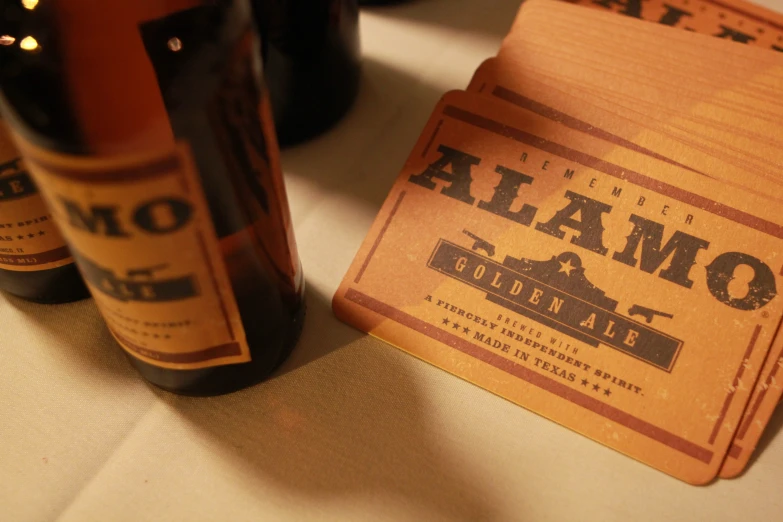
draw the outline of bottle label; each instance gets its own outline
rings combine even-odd
[[[73,262],[70,253],[33,181],[30,177],[25,164],[4,128],[0,127],[0,269],[14,271],[41,271],[67,265]]]
[[[163,368],[189,370],[249,361],[251,357],[236,302],[198,174],[188,145],[181,143],[173,150],[129,159],[73,157],[45,151],[26,143],[20,143],[32,173],[70,245],[72,253],[110,329],[120,345],[138,359]]]

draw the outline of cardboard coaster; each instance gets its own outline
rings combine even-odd
[[[758,207],[755,196],[697,174],[643,155],[634,164],[651,166],[649,171],[611,162],[618,146],[576,132],[539,116],[517,113],[507,103],[456,91],[447,95],[433,114],[333,301],[339,318],[459,376],[676,477],[695,484],[707,483],[718,473],[781,318],[779,262],[783,231],[777,211]]]

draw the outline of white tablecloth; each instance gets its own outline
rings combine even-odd
[[[178,397],[148,386],[128,364],[102,324],[91,301],[54,307],[33,305],[14,298],[0,298],[0,521],[315,520],[353,521],[386,520],[662,521],[783,520],[783,434],[783,411],[778,412],[763,439],[757,460],[743,477],[699,488],[679,482],[337,322],[330,311],[330,300],[379,207],[438,98],[449,89],[464,88],[477,65],[495,52],[519,5],[515,0],[421,0],[399,7],[364,11],[361,19],[365,72],[361,94],[352,113],[331,134],[284,154],[290,199],[308,285],[309,314],[301,342],[280,373],[268,382],[232,395],[206,399]],[[783,0],[767,0],[767,5],[783,10]]]

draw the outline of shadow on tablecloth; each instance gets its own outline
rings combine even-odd
[[[158,392],[160,396],[215,448],[236,473],[245,475],[251,490],[255,481],[267,488],[270,483],[281,490],[281,495],[297,495],[318,501],[339,501],[376,502],[424,513],[421,520],[489,521],[496,519],[491,495],[460,458],[444,449],[447,445],[436,437],[433,423],[438,417],[418,377],[424,363],[336,321],[330,309],[330,297],[311,290],[308,294],[308,317],[301,341],[277,377],[268,382],[237,393],[209,399],[195,399]]]
[[[139,378],[138,374],[128,362],[122,349],[113,338],[91,298],[72,303],[48,305],[29,302],[4,293],[1,298],[6,299],[9,304],[23,313],[29,323],[26,327],[38,329],[42,342],[28,348],[38,350],[65,366],[77,367],[86,372],[98,372],[108,379],[136,382]],[[46,343],[47,338],[52,341]]]

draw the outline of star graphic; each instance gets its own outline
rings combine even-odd
[[[605,389],[604,390],[604,395],[609,396],[611,395],[611,390],[607,388]]]
[[[34,238],[35,236],[35,234],[31,233],[29,234],[28,235],[29,238]]]
[[[45,232],[43,231],[39,231],[38,235],[41,236],[45,235]]]
[[[25,238],[24,236],[20,235],[16,237],[18,238],[16,239],[20,239],[21,240]]]
[[[471,330],[467,327],[464,327],[463,330],[464,333],[466,334],[470,333]]]
[[[593,386],[593,390],[596,391],[600,390],[600,386],[598,384],[594,384]]]
[[[559,262],[561,266],[560,270],[557,272],[563,272],[567,275],[565,276],[570,276],[571,271],[573,271],[576,267],[572,265],[571,266],[570,260],[565,261],[567,262]]]
[[[460,327],[459,323],[454,322],[452,325],[452,328],[457,329],[461,328]]]
[[[583,379],[581,382],[582,386],[587,386],[589,383],[590,382],[586,379]]]
[[[451,322],[447,319],[449,318],[445,318],[442,320],[442,324],[447,325]]]

